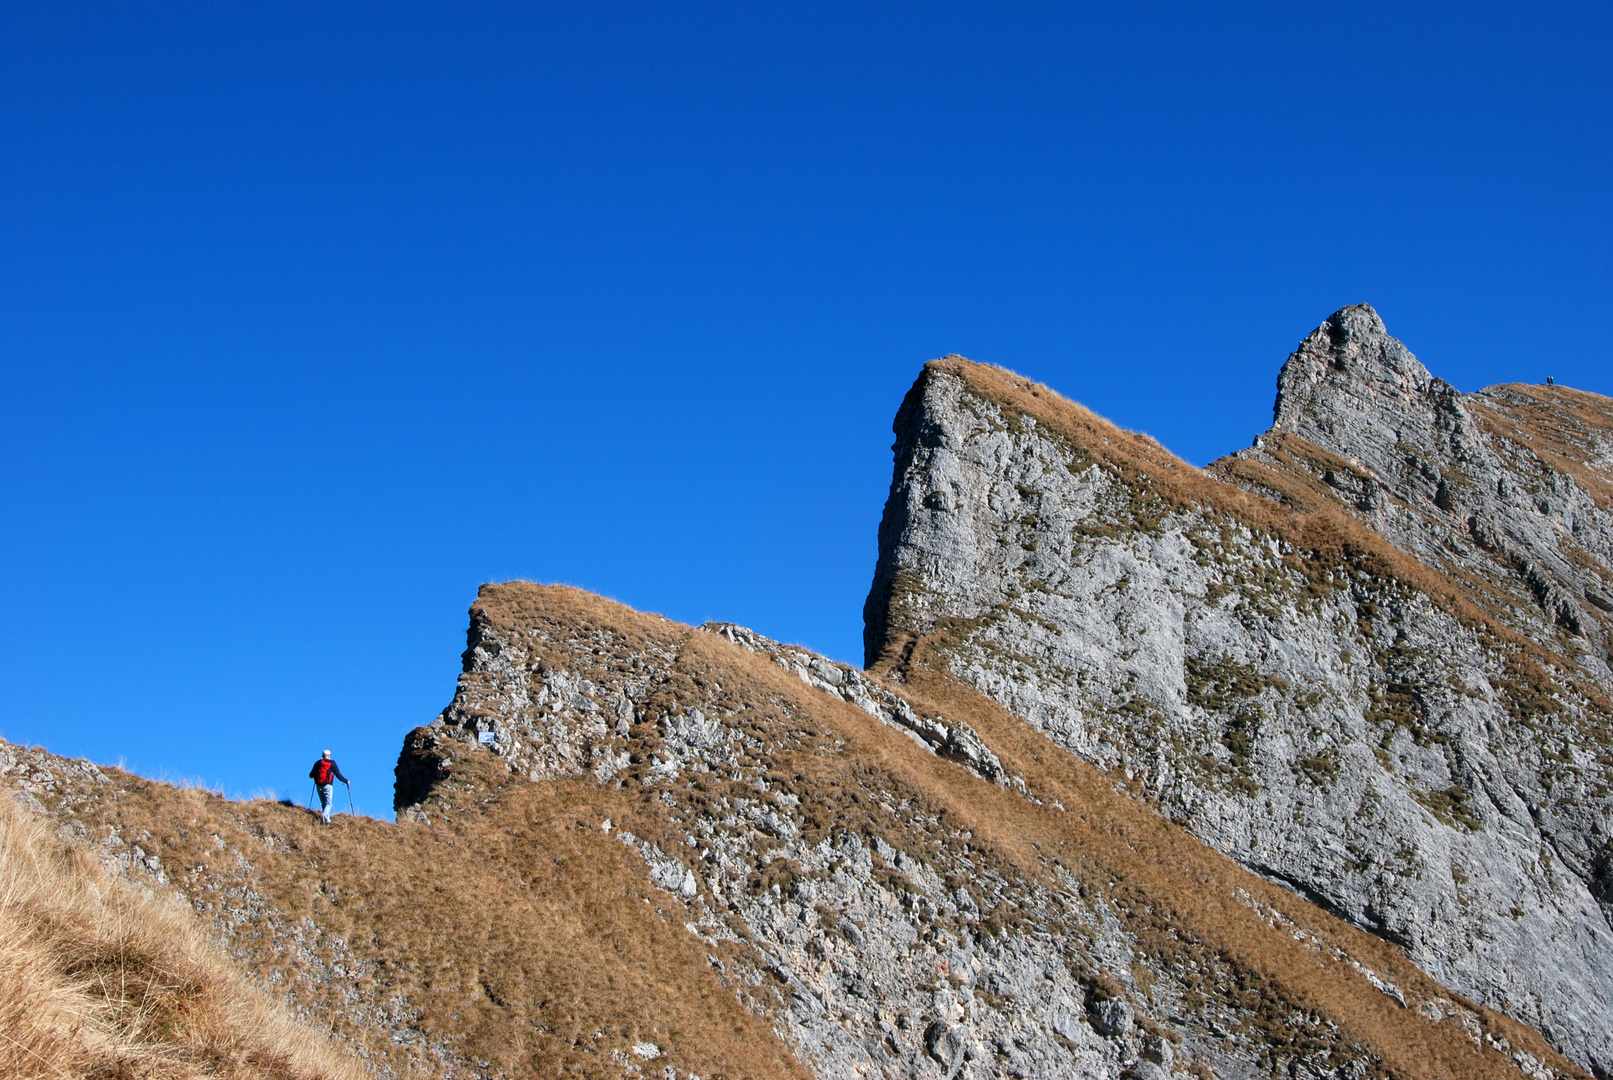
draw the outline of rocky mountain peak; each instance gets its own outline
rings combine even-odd
[[[1582,600],[1595,605],[1604,585],[1588,568],[1604,561],[1608,511],[1574,480],[1595,485],[1600,472],[1594,409],[1588,435],[1549,460],[1540,456],[1550,438],[1535,439],[1530,426],[1569,422],[1563,398],[1543,397],[1521,387],[1497,387],[1466,395],[1431,373],[1387,328],[1370,305],[1341,308],[1303,340],[1281,368],[1272,431],[1236,458],[1287,471],[1299,464],[1330,488],[1342,507],[1403,550],[1430,565],[1478,574],[1510,596],[1506,619],[1529,636],[1548,643],[1560,629],[1595,640],[1581,661],[1599,678],[1607,677],[1606,650]],[[1301,437],[1312,449],[1277,450],[1284,437]],[[1211,469],[1238,483],[1229,469]]]
[[[1453,456],[1465,460],[1479,444],[1478,430],[1453,386],[1433,376],[1402,342],[1391,336],[1373,307],[1363,304],[1341,308],[1302,341],[1280,370],[1272,431],[1293,433],[1347,458],[1383,466],[1381,480],[1394,479],[1402,497],[1434,499],[1440,489],[1437,460]],[[1408,475],[1400,478],[1409,454],[1419,460]]]
[[[1432,380],[1430,373],[1399,340],[1391,336],[1378,313],[1368,304],[1347,306],[1337,311],[1307,336],[1281,369],[1276,414],[1280,426],[1284,418],[1297,425],[1306,413],[1305,406],[1324,383],[1336,392],[1365,389],[1361,384],[1385,382],[1417,392],[1425,391]]]
[[[1606,696],[1613,685],[1613,486],[1613,402],[1582,392],[1519,385],[1464,395],[1429,372],[1366,304],[1341,309],[1299,343],[1282,368],[1274,428],[1252,446],[1199,472],[1164,458],[1049,390],[987,366],[955,362],[930,365],[896,416],[896,460],[867,614],[869,663],[909,670],[908,653],[990,698],[1220,851],[1395,943],[1445,984],[1538,1026],[1565,1053],[1605,1078],[1613,1073],[1613,898],[1603,868],[1613,864],[1613,758]]]

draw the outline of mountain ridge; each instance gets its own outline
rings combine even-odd
[[[1613,403],[1584,392],[1495,388],[1465,397],[1427,373],[1366,306],[1344,309],[1304,340],[1283,369],[1274,427],[1251,448],[1198,470],[1024,378],[953,357],[929,363],[897,415],[896,471],[880,532],[880,558],[864,619],[869,664],[898,663],[909,641],[942,634],[941,669],[993,697],[1084,759],[1148,776],[1149,801],[1252,868],[1401,943],[1443,980],[1537,1023],[1592,1067],[1607,1070],[1613,997],[1607,884],[1610,741],[1603,598],[1613,526],[1604,496]],[[1513,441],[1492,433],[1520,398],[1538,411],[1566,399],[1571,408],[1529,423],[1558,432],[1552,451],[1578,453],[1582,484],[1531,452],[1532,433]],[[1328,431],[1308,413],[1332,415]]]
[[[823,1077],[1369,1080],[1554,1080],[1607,1074],[1613,983],[1606,616],[1613,402],[1580,392],[1504,385],[1463,396],[1431,376],[1361,304],[1334,314],[1284,364],[1272,430],[1201,471],[1028,379],[952,356],[928,363],[901,404],[860,670],[730,623],[689,627],[568,587],[506,581],[477,591],[453,699],[433,721],[406,733],[396,768],[396,824],[344,818],[322,829],[297,807],[226,800],[0,743],[0,788],[138,887],[178,898],[259,985],[341,1041],[378,1076]]]

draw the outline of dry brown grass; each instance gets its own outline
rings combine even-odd
[[[1312,1037],[1291,1025],[1294,1015],[1317,1014],[1338,1025],[1343,1040],[1378,1054],[1389,1074],[1407,1080],[1473,1080],[1520,1075],[1506,1055],[1472,1043],[1454,1018],[1435,1024],[1416,1011],[1423,1000],[1462,1000],[1417,969],[1398,949],[1239,867],[1135,799],[1115,791],[1113,778],[1078,760],[990,700],[926,667],[931,640],[916,643],[905,666],[880,673],[923,712],[972,725],[1045,803],[1039,806],[928,753],[850,704],[804,686],[796,676],[716,635],[696,633],[574,589],[514,583],[484,589],[477,605],[512,630],[543,622],[576,628],[581,641],[599,627],[628,638],[683,633],[675,677],[658,691],[668,702],[697,700],[720,684],[715,704],[743,700],[752,706],[734,720],[778,747],[765,760],[772,788],[799,796],[807,833],[844,831],[879,834],[917,854],[937,837],[910,832],[910,819],[932,817],[968,834],[968,858],[1015,879],[1052,884],[1055,864],[1076,876],[1093,895],[1104,897],[1153,959],[1218,974],[1204,995],[1234,1000],[1254,1013],[1253,1032],[1273,1043]],[[610,794],[619,822],[675,851],[683,831],[649,791],[632,782]],[[1469,1004],[1487,1029],[1570,1076],[1583,1076],[1525,1024]],[[680,813],[710,812],[740,788],[705,775],[678,792]],[[1328,951],[1335,947],[1400,986],[1410,1008],[1379,992],[1354,968]],[[1312,935],[1322,948],[1308,948],[1295,934]],[[898,815],[881,809],[883,803],[909,807]],[[843,752],[824,749],[834,739],[844,740]]]
[[[1493,389],[1510,391],[1525,400],[1520,403],[1479,396],[1468,400],[1477,404],[1473,415],[1484,430],[1532,451],[1546,465],[1573,478],[1605,510],[1613,509],[1613,485],[1604,466],[1592,467],[1600,452],[1595,439],[1613,437],[1613,398],[1565,387],[1509,384]]]
[[[582,780],[534,784],[512,777],[492,755],[473,752],[457,757],[450,768],[463,797],[429,826],[340,816],[327,828],[302,809],[262,801],[232,802],[204,791],[174,788],[107,768],[111,783],[89,785],[70,813],[96,836],[113,829],[157,856],[187,896],[226,921],[258,900],[264,908],[231,937],[231,947],[269,989],[287,996],[307,1023],[331,1031],[373,1066],[385,1066],[401,1077],[496,1075],[524,1077],[622,1077],[626,1071],[609,1052],[645,1040],[668,1050],[654,1065],[713,1079],[807,1077],[765,1021],[746,1011],[718,981],[694,937],[656,911],[669,898],[649,885],[636,855],[604,834],[600,821],[625,817],[619,794]],[[412,1029],[418,1037],[393,1041],[395,1028]],[[386,1009],[396,998],[406,1002],[401,1016]]]
[[[7,794],[0,794],[0,1076],[13,1077],[173,1078],[231,1077],[282,1080],[355,1080],[366,1075],[323,1037],[297,1024],[245,982],[231,963],[204,939],[187,910],[147,896],[107,874],[90,855],[53,838]]]

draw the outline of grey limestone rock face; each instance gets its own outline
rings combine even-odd
[[[1608,885],[1613,772],[1604,630],[1591,600],[1608,580],[1609,515],[1584,484],[1518,449],[1475,416],[1505,394],[1462,395],[1428,373],[1366,307],[1345,309],[1307,338],[1283,370],[1274,429],[1241,459],[1289,470],[1428,567],[1490,583],[1487,623],[1355,554],[1306,550],[1269,518],[1170,493],[1026,407],[1008,407],[970,382],[966,361],[930,364],[896,417],[896,466],[864,625],[869,665],[893,662],[922,638],[951,675],[985,693],[1236,860],[1404,947],[1420,966],[1450,987],[1534,1025],[1572,1059],[1613,1076],[1613,927]],[[1594,480],[1600,433],[1588,425],[1579,444]],[[1308,465],[1297,471],[1281,437],[1304,439]]]
[[[682,910],[675,916],[706,945],[726,984],[753,1008],[773,1016],[780,1031],[818,1075],[970,1078],[1076,1076],[1105,1080],[1141,1063],[1155,1080],[1171,1075],[1170,1063],[1202,1062],[1224,1077],[1263,1076],[1274,1059],[1296,1077],[1358,1076],[1372,1066],[1372,1055],[1353,1048],[1328,1022],[1298,1015],[1292,1023],[1312,1025],[1304,1050],[1274,1054],[1231,999],[1197,1004],[1176,970],[1144,954],[1108,905],[1054,864],[1039,881],[1004,872],[969,847],[969,833],[884,785],[861,790],[876,815],[861,826],[846,818],[827,831],[814,823],[814,794],[788,782],[777,762],[797,738],[787,700],[737,693],[669,638],[663,647],[541,620],[514,631],[478,614],[455,702],[418,736],[440,741],[456,755],[483,749],[503,757],[513,772],[541,779],[559,775],[651,791],[682,835],[679,843],[652,842],[606,820],[600,826],[642,857],[648,879]],[[819,695],[849,704],[935,755],[957,764],[957,783],[992,785],[1037,800],[974,730],[941,717],[921,715],[906,699],[861,672],[732,624],[712,623],[697,632],[755,654]],[[715,782],[741,785],[712,805],[692,804],[691,793]],[[1014,911],[1013,924],[991,933],[980,930],[992,911]],[[429,823],[429,798],[398,813]],[[1104,972],[1110,991],[1094,1002],[1090,976]],[[626,719],[621,732],[600,717]],[[1215,1023],[1185,1019],[1208,1011]]]
[[[728,800],[724,814],[689,817],[683,850],[672,852],[617,828],[613,835],[642,856],[649,881],[688,907],[688,927],[714,949],[713,958],[738,993],[775,1012],[789,1039],[822,1076],[894,1071],[902,1076],[1087,1076],[1115,1075],[1135,1049],[1126,1040],[1099,1035],[1082,1016],[1083,987],[1074,979],[1055,939],[1043,932],[981,945],[964,934],[936,937],[922,928],[930,915],[959,921],[979,920],[978,904],[968,892],[949,887],[943,879],[957,868],[914,857],[900,838],[842,833],[834,838],[810,839],[796,797],[741,762],[770,758],[773,748],[737,723],[734,703],[716,695],[669,704],[656,695],[671,681],[679,653],[649,650],[604,632],[573,639],[561,627],[538,627],[529,636],[504,632],[478,617],[454,703],[425,731],[447,743],[474,743],[501,755],[514,770],[536,780],[592,773],[598,783],[617,778],[613,764],[625,765],[631,724],[649,725],[659,749],[640,783],[661,789],[667,809],[675,814],[688,777],[758,775],[750,797]],[[851,669],[733,625],[713,624],[706,629],[800,677],[803,683],[852,704],[940,754],[952,733],[926,731],[909,704]],[[1098,911],[1085,911],[1079,895],[1034,895],[1018,883],[981,876],[976,888],[1003,891],[1046,912],[1043,918],[1095,927],[1112,951],[1116,971],[1127,970],[1128,942]],[[715,960],[717,943],[740,941],[731,922],[737,915],[756,949],[749,964]],[[1010,1012],[989,1007],[979,988],[1000,995],[1020,994],[1039,1005]],[[981,743],[974,760],[959,754],[959,763],[984,778],[997,758]],[[758,893],[748,885],[756,875],[770,872],[783,883]],[[890,874],[903,883],[899,890],[881,883]],[[417,820],[430,820],[424,810],[412,809]],[[621,733],[608,720],[625,719]]]
[[[1418,558],[1438,568],[1459,568],[1480,576],[1504,598],[1507,623],[1539,642],[1559,649],[1604,686],[1610,683],[1607,592],[1613,564],[1613,519],[1603,486],[1601,504],[1573,475],[1600,487],[1607,482],[1613,458],[1613,431],[1608,399],[1561,388],[1501,386],[1465,395],[1432,374],[1386,328],[1372,308],[1362,305],[1342,309],[1305,339],[1282,367],[1271,434],[1291,433],[1344,460],[1343,467],[1310,466],[1337,495],[1339,505]],[[1268,461],[1273,457],[1264,438],[1238,458]]]

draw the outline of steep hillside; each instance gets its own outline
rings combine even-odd
[[[200,1080],[213,1077],[247,1080],[358,1080],[367,1074],[319,1033],[291,1021],[209,944],[188,912],[115,878],[91,855],[52,836],[10,796],[0,792],[0,1075],[17,1080],[69,1077],[140,1077],[149,1080]]]
[[[983,696],[915,665],[893,684],[725,624],[691,629],[572,590],[514,583],[481,590],[455,700],[436,722],[411,733],[398,765],[399,823],[343,818],[324,828],[295,806],[229,801],[18,747],[0,746],[0,781],[134,883],[183,898],[266,987],[386,1076],[919,1077],[1366,1077],[1448,1080],[1582,1076],[1529,1028],[1465,1001],[1421,973],[1396,947],[1353,928],[1209,849]]]
[[[866,618],[868,664],[893,679],[936,673],[973,687],[1240,863],[1395,943],[1443,983],[1536,1026],[1579,1063],[1613,1076],[1613,740],[1607,655],[1613,437],[1608,399],[1559,388],[1501,387],[1465,396],[1429,375],[1363,306],[1341,311],[1305,340],[1283,369],[1274,427],[1252,449],[1201,472],[1049,391],[1003,371],[951,357],[928,365],[896,417],[896,466]]]
[[[406,735],[396,770],[396,824],[343,816],[327,827],[296,806],[226,800],[0,742],[0,786],[53,830],[55,879],[81,881],[60,917],[48,902],[0,894],[19,962],[0,961],[0,1021],[28,1030],[4,1002],[26,998],[39,1031],[73,1030],[89,1057],[62,1060],[69,1075],[150,1075],[307,1076],[282,1020],[242,1031],[193,1023],[195,1002],[246,1002],[231,1017],[266,1017],[243,984],[159,956],[149,938],[94,937],[94,912],[141,909],[204,928],[265,993],[383,1077],[937,1078],[1553,1080],[1613,1075],[1613,875],[1609,655],[1609,401],[1570,390],[1512,387],[1463,396],[1427,374],[1367,308],[1350,308],[1311,335],[1283,368],[1275,426],[1252,448],[1201,471],[1020,377],[953,357],[929,364],[898,412],[896,468],[867,615],[866,672],[724,623],[693,629],[565,587],[509,583],[480,590],[452,703]],[[26,952],[61,955],[73,933],[99,944],[53,969]],[[47,844],[12,808],[7,833]],[[43,1060],[61,1047],[6,1034]]]
[[[496,759],[539,790],[570,783],[595,792],[599,831],[633,854],[729,991],[770,1022],[818,1076],[1103,1076],[1126,1070],[1145,1080],[1170,1074],[1447,1077],[1569,1069],[1531,1031],[1464,1003],[1407,962],[1400,951],[1243,870],[1124,794],[983,696],[916,668],[897,686],[722,623],[696,631],[568,590],[515,583],[481,590],[456,698],[436,723],[412,733],[399,767],[399,816],[422,824],[468,826],[487,780],[478,761]]]
[[[380,1075],[407,1078],[505,1076],[805,1077],[786,1048],[719,984],[695,941],[666,912],[662,895],[644,878],[638,859],[600,832],[599,823],[614,807],[600,804],[593,785],[512,783],[506,770],[473,754],[455,768],[460,781],[486,773],[468,818],[425,826],[342,816],[326,828],[306,811],[265,801],[235,802],[0,742],[0,783],[134,883],[185,900],[239,963],[311,1026],[329,1030]]]

